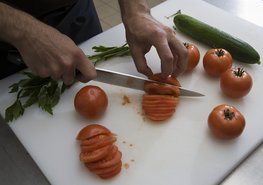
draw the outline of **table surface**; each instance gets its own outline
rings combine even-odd
[[[0,118],[0,166],[1,164],[0,173],[0,182],[6,185],[17,185],[15,184],[23,185],[29,185],[33,184],[44,185],[51,185],[48,181],[44,176],[38,167],[27,152],[23,147],[10,128],[4,122],[2,118]],[[262,184],[263,180],[263,162],[262,158],[263,154],[263,144],[262,144],[228,176],[222,181],[221,185],[248,185],[258,185]],[[251,1],[243,0],[219,0],[203,0],[225,10],[236,16],[238,16],[259,26],[263,27],[263,22],[259,20],[262,18],[263,2],[262,0],[249,0]]]

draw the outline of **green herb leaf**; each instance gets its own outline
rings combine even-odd
[[[38,98],[38,104],[41,109],[47,112],[52,115],[53,115],[53,113],[51,103],[50,97],[47,89],[47,86],[46,85],[42,87],[39,93]]]
[[[9,93],[13,93],[18,92],[19,88],[19,83],[15,83],[12,85],[8,87],[12,90],[9,91]]]
[[[22,105],[20,100],[17,99],[11,106],[6,109],[5,116],[5,121],[7,122],[15,120],[19,117],[23,115],[24,111],[24,109]]]
[[[38,96],[40,89],[39,87],[38,89],[34,89],[33,91],[28,98],[24,104],[23,107],[26,108],[34,104],[35,102],[36,104],[38,100]]]

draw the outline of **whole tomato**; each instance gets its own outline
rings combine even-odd
[[[221,105],[216,106],[211,112],[208,117],[208,125],[211,131],[217,138],[224,139],[233,139],[239,136],[243,131],[245,127],[245,119],[241,112],[233,106],[225,104],[221,104]]]
[[[218,77],[224,72],[232,66],[232,57],[230,53],[226,50],[221,48],[216,48],[218,49],[209,49],[204,56],[203,61],[203,65],[205,72],[211,76],[216,77]]]
[[[252,87],[253,83],[253,81],[251,75],[246,71],[242,68],[232,68],[230,69],[229,69],[221,75],[220,80],[220,86],[223,93],[227,96],[233,98],[239,98],[243,97],[249,93]]]
[[[106,94],[100,87],[91,85],[89,85],[80,89],[76,95],[75,96],[74,103],[75,109],[78,113],[86,118],[91,119],[96,119],[102,116],[106,110],[108,103],[108,99]]]
[[[184,43],[184,45],[186,48],[188,52],[188,62],[187,67],[185,72],[189,72],[193,70],[198,64],[200,59],[200,53],[198,48],[194,45],[190,43]]]

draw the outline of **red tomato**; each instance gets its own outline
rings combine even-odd
[[[76,95],[74,101],[75,110],[81,115],[87,118],[92,119],[96,119],[102,116],[106,110],[108,103],[108,99],[106,94],[100,87],[96,86],[89,85],[80,89],[78,93]]]
[[[243,97],[249,93],[252,87],[253,83],[253,81],[251,75],[246,71],[242,68],[232,68],[230,69],[229,69],[221,75],[220,80],[220,86],[223,93],[229,97],[234,98],[239,98]]]
[[[184,46],[187,48],[188,52],[188,62],[186,70],[186,72],[190,72],[191,71],[198,65],[200,58],[200,53],[198,48],[194,45],[190,43],[184,43]]]
[[[203,65],[205,72],[211,76],[218,77],[224,72],[232,66],[232,57],[230,53],[224,49],[220,48],[218,49],[209,49],[206,53],[203,59]]]
[[[209,115],[208,120],[208,125],[213,134],[218,138],[223,139],[233,139],[239,136],[243,131],[245,127],[245,120],[244,116],[240,113],[240,111],[233,106],[225,104],[224,104],[216,106]]]
[[[170,84],[176,86],[181,86],[180,83],[174,75],[169,75],[168,77],[164,78],[163,78],[161,73],[156,73],[158,74],[154,74],[148,78],[151,80],[152,80],[164,83]]]
[[[168,95],[150,95],[147,94],[143,95],[142,103],[142,107],[144,111],[146,117],[153,121],[163,121],[169,118],[173,115],[176,110],[176,107],[178,103],[179,98],[177,97],[172,96]]]
[[[107,145],[111,145],[116,141],[116,137],[115,136],[111,134],[112,135],[106,135],[100,134],[100,135],[90,138],[91,139],[82,140],[81,145],[80,143],[81,148],[81,152],[90,152],[100,148]]]
[[[117,175],[121,171],[122,163],[121,159],[123,154],[118,150],[118,147],[114,145],[116,138],[114,134],[112,134],[110,130],[103,126],[98,124],[92,124],[87,126],[80,130],[76,139],[80,140],[80,148],[81,150],[80,155],[80,159],[90,171],[96,174],[101,178],[105,179],[113,177]]]
[[[90,163],[85,163],[85,166],[89,168],[90,170],[97,169],[107,168],[111,166],[113,166],[120,162],[122,154],[123,153],[119,152],[118,147],[114,145],[112,150],[104,160],[103,162],[101,161]]]
[[[92,124],[90,125],[89,125],[81,129],[78,134],[77,139],[78,140],[84,140],[89,139],[96,136],[101,135],[111,135],[111,131],[105,127],[101,125],[97,124]]]
[[[99,161],[105,158],[112,149],[114,147],[111,145],[107,145],[105,146],[90,152],[81,152],[80,155],[80,161],[85,162],[83,163],[87,163]]]
[[[180,90],[178,86],[170,85],[164,85],[152,82],[145,82],[144,85],[144,91],[149,94],[156,94],[167,95],[171,95],[177,97],[180,95]]]

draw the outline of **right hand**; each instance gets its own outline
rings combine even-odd
[[[41,77],[51,77],[56,80],[62,79],[65,84],[69,85],[73,83],[76,75],[77,79],[82,82],[86,82],[96,77],[96,71],[93,64],[86,56],[83,52],[70,38],[51,27],[40,22],[31,29],[32,31],[24,36],[16,45],[23,59],[26,64],[33,72]],[[81,72],[77,75],[75,74],[76,70],[77,71]]]

